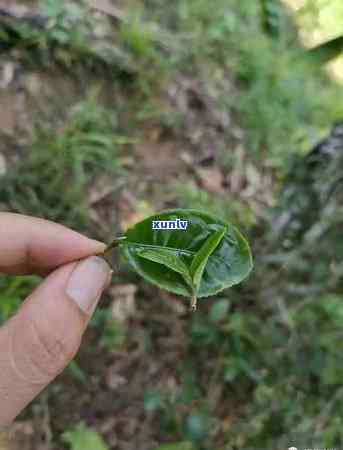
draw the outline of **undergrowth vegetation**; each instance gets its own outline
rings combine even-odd
[[[305,182],[294,179],[294,167],[304,164],[303,156],[343,117],[343,89],[329,78],[314,60],[307,58],[289,11],[277,1],[191,0],[146,0],[127,7],[125,18],[97,17],[97,34],[89,25],[92,18],[85,2],[58,2],[43,0],[41,13],[50,18],[50,26],[42,31],[28,23],[24,26],[11,22],[2,38],[1,52],[18,51],[26,69],[44,61],[48,71],[60,65],[69,69],[66,76],[79,80],[80,74],[98,74],[125,97],[116,103],[102,102],[99,96],[88,92],[87,82],[83,101],[77,103],[60,124],[36,123],[34,141],[20,150],[20,156],[0,179],[0,200],[2,209],[48,218],[87,233],[95,233],[96,227],[92,222],[93,206],[89,203],[88,192],[99,178],[106,175],[115,183],[120,177],[126,190],[148,203],[151,210],[157,205],[199,209],[233,222],[249,235],[255,262],[254,272],[244,284],[200,303],[194,316],[171,314],[157,289],[150,290],[123,267],[118,282],[138,283],[139,319],[144,325],[144,333],[135,337],[134,325],[113,320],[108,303],[96,313],[91,327],[96,336],[90,357],[101,351],[110,358],[112,351],[130,351],[140,345],[146,348],[145,359],[154,358],[155,327],[150,329],[151,308],[160,308],[176,325],[170,335],[184,329],[182,352],[166,363],[166,367],[175,369],[177,384],[174,388],[151,385],[141,393],[140,400],[154,430],[157,450],[222,450],[306,448],[339,448],[343,446],[343,392],[341,384],[343,369],[341,349],[343,316],[341,231],[343,215],[342,200],[336,188],[328,198],[328,183],[338,182],[342,160],[324,160],[324,169]],[[148,173],[154,162],[153,154],[144,173],[136,154],[132,134],[144,141],[145,124],[160,129],[160,144],[171,141],[176,149],[169,161],[178,160],[190,141],[183,133],[186,113],[166,105],[165,93],[178,76],[202,81],[209,93],[218,93],[215,107],[228,113],[231,121],[222,132],[227,143],[213,159],[225,175],[238,170],[240,162],[231,155],[236,150],[231,129],[238,126],[242,131],[240,145],[244,150],[244,165],[250,164],[259,178],[272,177],[272,202],[253,207],[249,195],[242,199],[239,191],[214,192],[199,184],[197,178],[182,165],[181,173],[154,186],[154,176]],[[57,433],[49,447],[78,449],[131,448],[106,444],[106,427],[90,430],[100,419],[85,425],[80,416],[60,438]],[[38,282],[36,277],[1,277],[0,321],[7,319]],[[115,195],[102,209],[124,210],[132,196],[126,194],[121,204]],[[78,362],[69,369],[74,379],[85,379],[88,370],[86,362]],[[288,217],[287,227],[280,231],[276,225],[283,214]],[[254,183],[250,177],[243,178],[242,189]],[[219,94],[227,81],[231,84],[227,95]],[[118,233],[118,222],[113,222],[113,236]],[[148,307],[152,298],[162,299]],[[205,114],[201,103],[199,116]]]
[[[67,123],[59,129],[40,128],[37,126],[35,139],[28,153],[1,182],[1,201],[7,204],[11,209],[21,213],[39,216],[56,221],[61,221],[67,225],[85,229],[89,225],[88,204],[89,200],[84,194],[93,177],[100,174],[115,176],[120,172],[120,161],[118,153],[118,138],[116,114],[99,106],[92,94],[82,103],[75,105],[74,110],[70,111]]]

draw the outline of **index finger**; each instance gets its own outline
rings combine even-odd
[[[83,258],[102,252],[105,248],[105,244],[87,237],[62,225],[50,221],[32,217],[13,213],[0,212],[0,272],[12,274],[26,274],[30,273],[45,274],[59,266],[75,260]]]

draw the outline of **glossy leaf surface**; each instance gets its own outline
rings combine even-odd
[[[203,245],[195,255],[193,259],[190,267],[190,271],[193,281],[196,290],[199,289],[200,284],[205,267],[211,254],[212,254],[223,238],[225,234],[227,228],[223,227],[211,235],[208,238]]]
[[[187,284],[191,289],[190,293],[192,293],[192,288],[193,286],[189,268],[187,266],[183,261],[182,258],[175,254],[175,252],[171,250],[163,248],[156,249],[144,249],[138,250],[137,254],[141,257],[145,258],[151,261],[161,264],[174,271],[181,274]]]
[[[197,297],[209,296],[240,282],[248,275],[252,268],[252,257],[248,243],[238,230],[233,226],[221,220],[205,213],[193,210],[174,209],[165,211],[149,217],[135,225],[126,232],[126,239],[119,244],[131,266],[144,278],[160,287],[180,295],[190,296],[190,285],[186,282],[185,267],[189,269],[190,275],[193,262],[193,275],[197,274],[200,279],[197,287],[193,285],[196,290]],[[152,222],[159,220],[175,220],[177,219],[189,221],[186,229],[152,229]],[[201,266],[205,259],[204,267]]]

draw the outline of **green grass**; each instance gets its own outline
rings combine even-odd
[[[192,208],[208,212],[240,227],[249,228],[256,224],[256,218],[254,213],[248,205],[227,195],[210,193],[204,189],[199,188],[194,181],[181,180],[175,183],[172,187],[172,191],[180,208]]]
[[[127,17],[114,28],[104,19],[99,24],[111,33],[112,45],[100,39],[94,46],[94,38],[89,34],[90,27],[88,9],[83,1],[63,2],[57,5],[49,0],[43,0],[41,9],[50,19],[51,25],[45,33],[33,30],[27,26],[19,32],[19,42],[34,42],[42,51],[51,49],[58,61],[71,68],[76,61],[94,62],[93,69],[102,63],[111,65],[114,78],[123,71],[122,81],[130,78],[145,95],[145,109],[161,81],[180,71],[203,77],[210,91],[214,82],[210,75],[234,78],[238,90],[220,100],[223,106],[238,115],[245,130],[245,145],[251,157],[257,162],[268,154],[269,164],[283,172],[289,168],[291,154],[304,152],[327,131],[331,123],[342,116],[343,93],[322,74],[321,68],[303,56],[303,50],[297,37],[295,27],[278,0],[263,0],[256,2],[245,0],[240,2],[216,0],[214,9],[204,0],[178,0],[167,5],[159,0],[146,1],[129,9]],[[48,51],[43,59],[51,56]],[[212,67],[207,74],[206,66]]]
[[[66,122],[59,130],[37,127],[35,140],[27,154],[1,181],[0,198],[12,211],[50,219],[78,229],[85,229],[89,224],[89,206],[86,190],[91,187],[95,175],[119,175],[120,167],[118,129],[116,115],[113,111],[108,111],[98,104],[94,94],[73,108]]]
[[[233,77],[238,88],[233,94],[220,100],[223,106],[238,115],[245,132],[245,146],[254,162],[268,157],[269,164],[284,173],[289,169],[292,154],[302,154],[328,130],[333,122],[343,116],[343,94],[341,89],[322,72],[322,68],[308,59],[297,37],[294,25],[278,1],[253,2],[246,0],[240,2],[217,0],[213,9],[207,1],[179,0],[163,9],[163,15],[158,11],[161,1],[146,1],[151,8],[154,17],[176,34],[175,41],[179,39],[180,47],[169,59],[170,70],[179,69],[197,77],[206,74],[206,66],[210,65],[211,69],[210,73],[216,73],[217,77]],[[262,3],[269,3],[270,17],[275,32],[266,29]],[[209,90],[214,81],[208,73],[205,81]]]
[[[107,450],[108,448],[100,435],[95,431],[89,428],[87,428],[83,422],[80,422],[77,427],[65,432],[63,435],[63,441],[68,444],[68,448],[72,450]]]
[[[38,285],[40,278],[36,276],[20,276],[14,277],[6,276],[2,275],[0,279],[0,324],[1,324],[15,313],[20,304],[31,291]]]

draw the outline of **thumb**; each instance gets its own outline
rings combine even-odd
[[[80,345],[82,336],[99,300],[102,293],[109,283],[111,274],[108,264],[101,258],[93,256],[76,263],[72,263],[61,267],[49,275],[42,283],[26,300],[16,315],[5,324],[0,330],[0,426],[9,425],[28,403],[68,365],[75,355]]]

